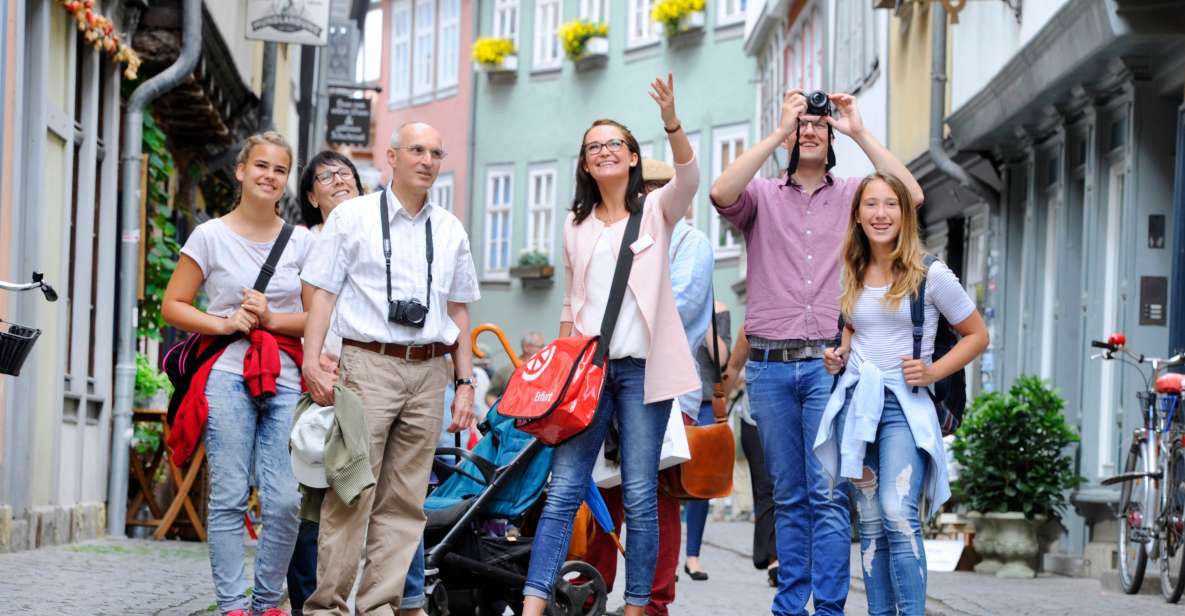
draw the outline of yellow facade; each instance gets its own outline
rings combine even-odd
[[[931,11],[929,2],[919,3],[909,2],[903,9],[900,16],[893,15],[889,27],[889,110],[888,147],[897,158],[908,163],[924,153],[928,149],[930,108],[931,52]]]

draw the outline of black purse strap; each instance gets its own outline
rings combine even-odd
[[[294,227],[292,224],[285,222],[270,251],[258,275],[253,288],[260,293],[264,293],[274,274],[279,260],[293,232]]]
[[[917,291],[911,299],[910,308],[912,325],[913,345],[912,359],[920,359],[921,355],[922,340],[924,335],[925,307],[924,303],[926,282],[929,268],[936,259],[935,257],[928,255],[922,260],[927,273],[922,278]],[[918,387],[914,386],[912,391],[916,394]]]
[[[383,251],[386,271],[387,297],[388,304],[392,303],[391,260],[392,252],[391,248],[389,212],[387,202],[387,189],[383,187],[380,198],[380,211],[382,219],[381,225],[383,242]],[[432,265],[434,260],[433,241],[430,212],[428,213],[425,228],[425,246],[427,266],[426,310],[430,310],[432,291]],[[425,202],[424,207],[429,206]]]
[[[714,285],[712,291],[711,318],[710,327],[712,343],[712,355],[713,375],[714,383],[723,383],[723,378],[720,359],[720,354],[718,340],[716,303],[714,293]]]
[[[610,290],[607,306],[602,320],[600,336],[601,340],[597,356],[594,360],[594,365],[601,366],[608,357],[609,348],[624,298],[629,276],[633,262],[633,252],[630,247],[638,237],[642,215],[641,211],[630,214],[619,251]]]

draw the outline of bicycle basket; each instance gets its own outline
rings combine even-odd
[[[42,330],[26,327],[0,320],[0,327],[7,325],[6,331],[0,331],[0,373],[19,377],[20,370]]]

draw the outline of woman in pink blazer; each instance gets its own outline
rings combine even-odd
[[[548,601],[555,577],[566,556],[573,518],[586,490],[591,471],[611,422],[616,418],[621,437],[623,496],[629,535],[626,557],[626,616],[641,616],[648,602],[658,553],[657,474],[661,446],[673,397],[698,389],[700,383],[673,298],[669,267],[669,243],[674,225],[688,211],[699,183],[699,172],[689,141],[676,115],[673,76],[652,82],[650,95],[660,107],[662,121],[670,140],[677,175],[665,186],[644,196],[639,144],[626,127],[612,120],[597,120],[583,135],[576,175],[576,195],[564,228],[566,289],[559,336],[598,334],[608,301],[609,289],[629,215],[639,211],[642,217],[638,239],[625,249],[633,252],[633,263],[619,317],[609,347],[604,390],[595,416],[588,429],[555,448],[548,497],[537,529],[524,595],[524,616],[541,616]]]

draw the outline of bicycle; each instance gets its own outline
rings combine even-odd
[[[42,331],[0,319],[0,326],[8,326],[0,332],[0,374],[7,374],[13,376],[19,376],[20,370],[34,343]],[[59,299],[56,291],[44,281],[44,275],[38,272],[33,272],[31,283],[14,283],[0,280],[0,290],[20,292],[36,289],[41,290],[47,301],[53,302]]]
[[[1160,570],[1161,594],[1167,602],[1177,603],[1185,590],[1185,414],[1185,410],[1179,410],[1184,375],[1164,372],[1170,367],[1185,365],[1185,353],[1165,359],[1149,357],[1128,351],[1123,334],[1114,334],[1105,342],[1092,340],[1091,347],[1104,349],[1090,359],[1116,360],[1135,368],[1145,381],[1145,389],[1136,394],[1141,407],[1142,425],[1133,431],[1122,473],[1102,481],[1102,485],[1122,484],[1118,512],[1119,573],[1122,588],[1126,594],[1136,594],[1142,585],[1149,557],[1154,555]],[[1142,363],[1152,366],[1150,376],[1141,367]]]

